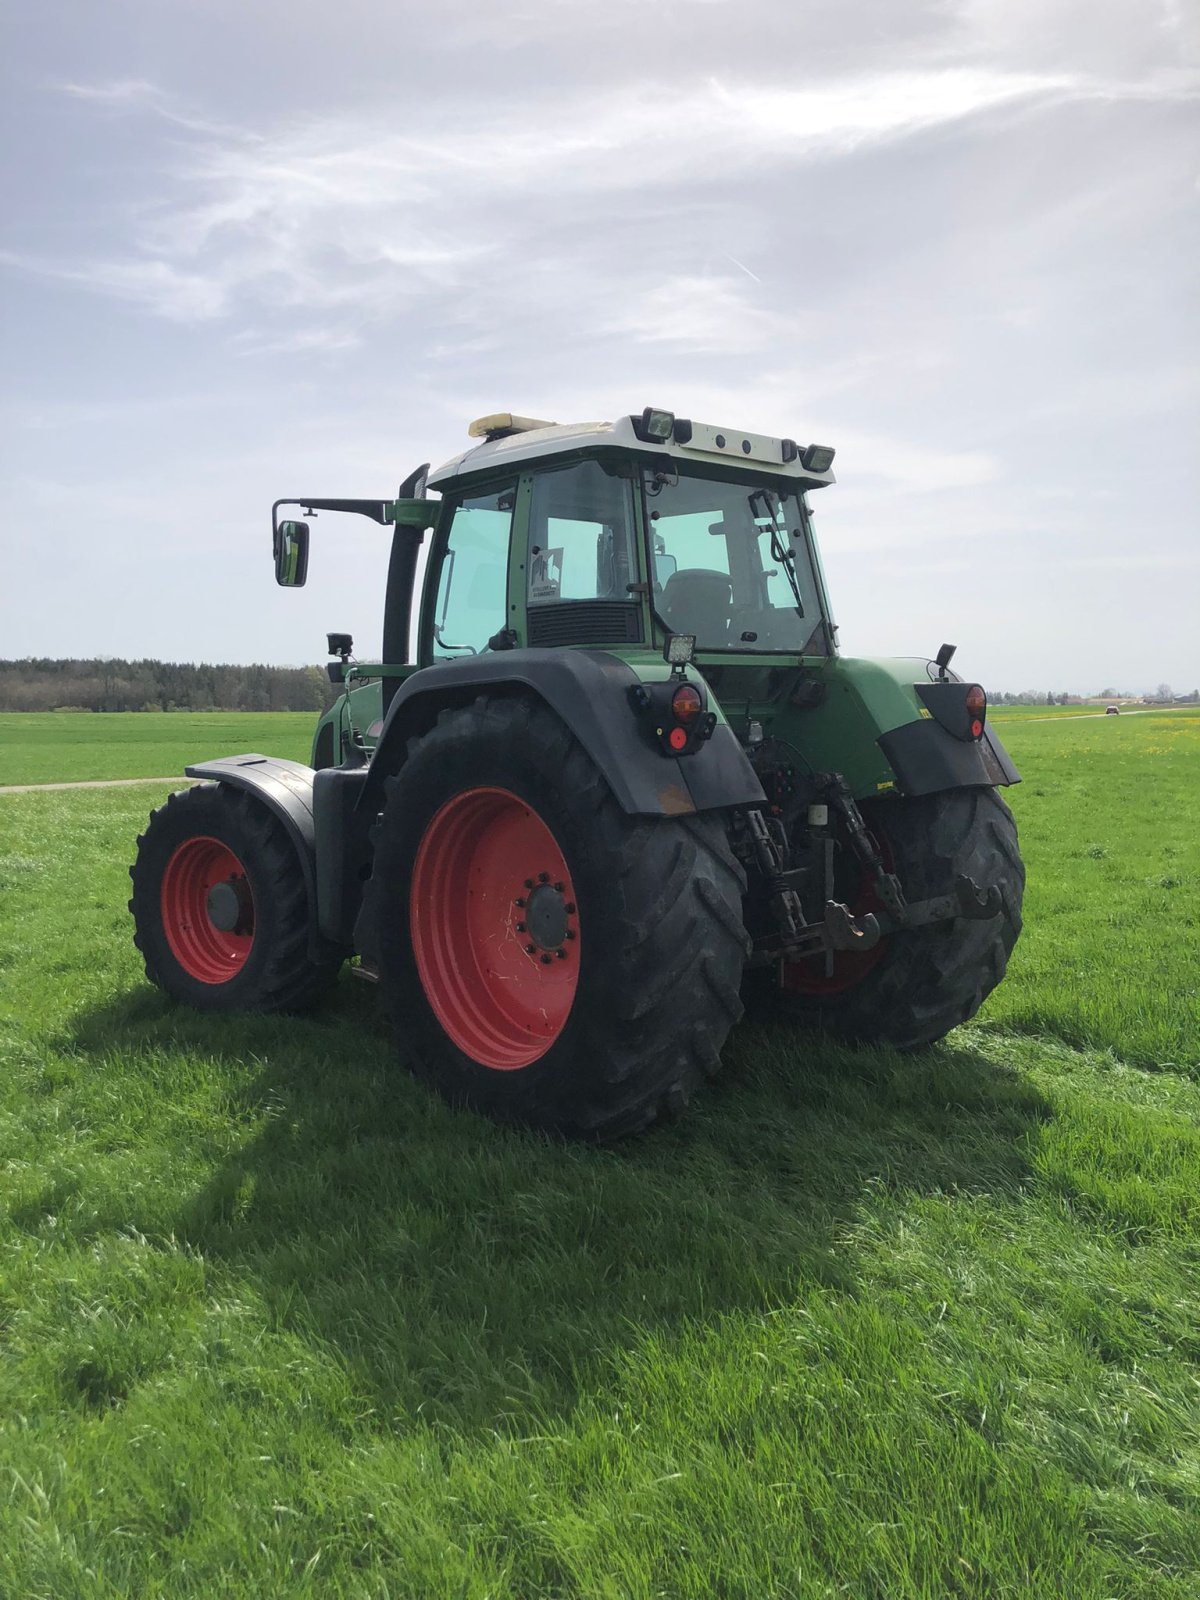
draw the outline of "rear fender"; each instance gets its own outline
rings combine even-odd
[[[720,721],[709,740],[692,755],[669,757],[647,741],[628,692],[642,681],[628,663],[605,651],[523,649],[438,664],[409,675],[396,692],[381,733],[360,804],[377,811],[383,807],[382,782],[404,765],[410,740],[430,730],[443,709],[469,705],[481,695],[534,694],[558,715],[600,770],[619,805],[629,814],[656,816],[690,815],[700,811],[763,803],[763,790],[734,732]]]
[[[840,771],[858,800],[890,793],[918,796],[956,788],[1012,785],[1021,778],[998,737],[986,723],[980,740],[958,738],[934,716],[921,694],[931,688],[935,669],[923,658],[837,658],[826,664],[783,709],[767,731],[794,745],[814,771]]]

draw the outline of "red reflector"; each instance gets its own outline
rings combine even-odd
[[[976,719],[982,719],[986,712],[987,700],[986,693],[980,685],[976,684],[971,686],[967,691],[965,702],[969,714]]]
[[[692,684],[683,684],[674,691],[671,702],[672,713],[677,721],[685,723],[693,721],[703,710],[703,702],[699,692]]]
[[[971,733],[973,738],[977,740],[982,737],[983,729],[983,722],[975,718],[971,725]]]
[[[677,726],[671,730],[668,736],[668,743],[673,750],[681,751],[686,748],[688,741],[688,733],[685,728]]]

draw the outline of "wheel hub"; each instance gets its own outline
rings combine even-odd
[[[550,883],[539,883],[529,894],[524,917],[530,939],[540,950],[553,951],[565,943],[568,931],[567,902],[562,892]]]
[[[209,920],[217,930],[224,932],[245,931],[253,905],[244,879],[239,882],[235,877],[227,881],[215,884],[207,892],[206,907]]]

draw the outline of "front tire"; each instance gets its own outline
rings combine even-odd
[[[327,991],[341,964],[340,960],[311,961],[309,954],[310,921],[306,889],[296,851],[268,810],[246,793],[218,784],[203,784],[170,796],[165,806],[153,812],[130,871],[133,891],[129,904],[135,923],[134,943],[143,955],[147,979],[176,999],[205,1012],[281,1012],[308,1009]]]
[[[414,744],[400,774],[390,780],[367,899],[378,935],[381,981],[406,1064],[450,1102],[560,1135],[601,1141],[623,1136],[684,1108],[697,1082],[717,1068],[724,1039],[741,1013],[739,986],[748,943],[740,916],[744,881],[719,816],[630,817],[616,804],[599,770],[552,711],[523,699],[507,697],[444,713],[436,728]]]
[[[835,957],[833,974],[827,977],[820,959],[781,963],[772,988],[775,1005],[790,1018],[857,1042],[885,1044],[907,1050],[929,1045],[975,1014],[986,997],[1001,981],[1022,925],[1021,910],[1025,877],[1013,814],[994,789],[973,788],[863,805],[864,818],[911,903],[948,892],[957,874],[966,873],[982,888],[998,885],[1003,902],[998,916],[987,921],[957,920],[890,935],[864,956],[848,953]],[[869,891],[852,910],[879,910],[879,903]]]

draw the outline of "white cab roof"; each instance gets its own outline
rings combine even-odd
[[[832,471],[821,473],[805,470],[798,455],[784,461],[784,440],[693,421],[691,439],[685,445],[673,440],[662,443],[639,440],[629,415],[610,422],[590,422],[566,425],[552,424],[524,429],[465,450],[432,472],[428,479],[429,487],[443,489],[464,478],[474,478],[487,471],[516,470],[523,465],[560,454],[598,448],[617,449],[645,456],[664,456],[683,462],[691,461],[745,468],[754,466],[773,476],[795,479],[801,487],[818,487],[835,481]]]

